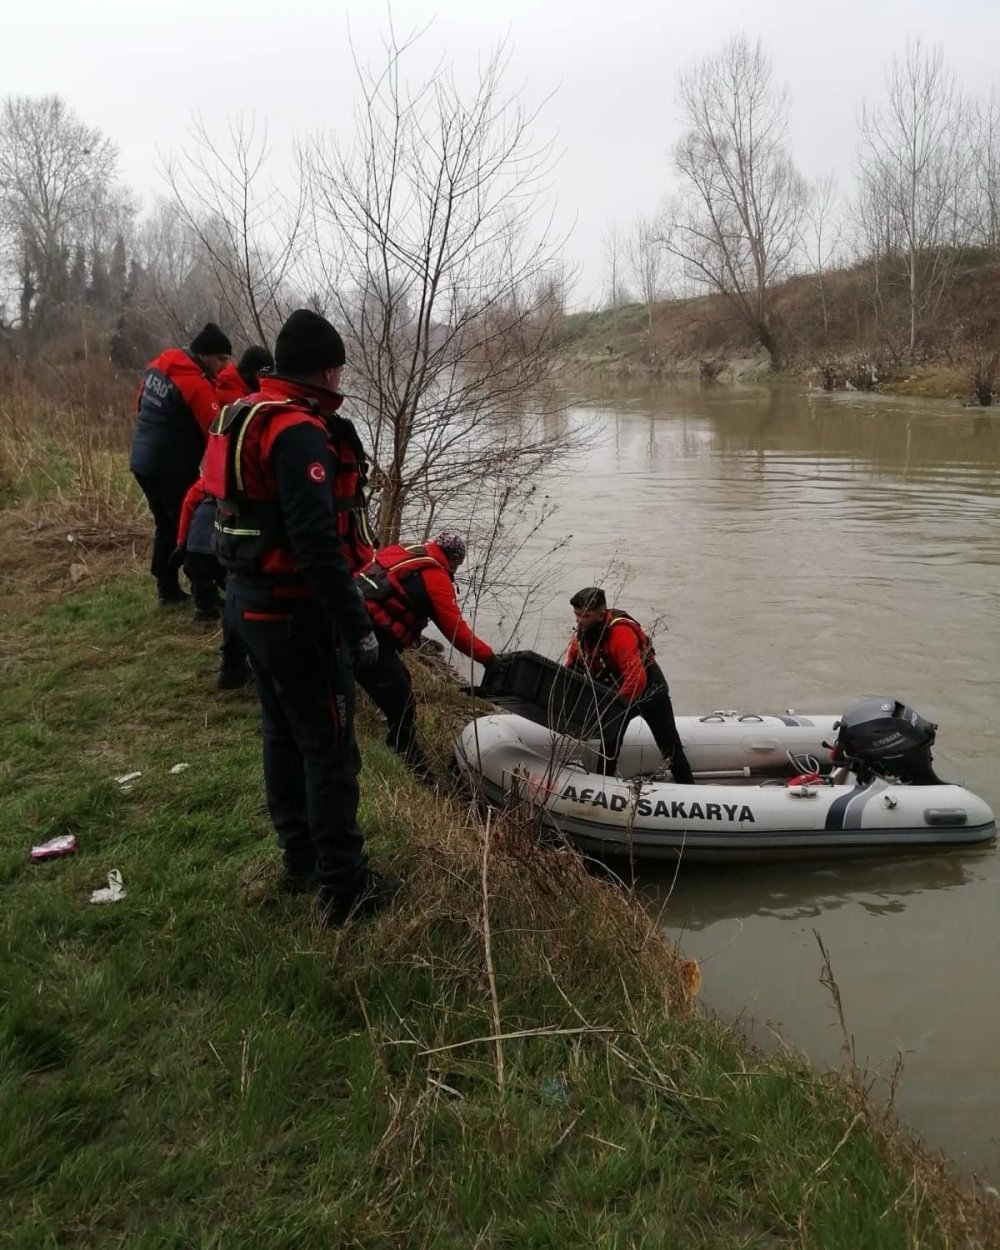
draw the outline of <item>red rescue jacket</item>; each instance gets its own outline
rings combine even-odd
[[[648,682],[648,670],[656,661],[655,652],[651,642],[639,623],[627,613],[613,607],[606,614],[604,626],[596,643],[580,639],[578,631],[574,630],[565,659],[565,665],[582,664],[595,680],[614,688],[621,699],[632,700],[644,692]]]
[[[425,545],[406,546],[393,545],[379,551],[372,562],[359,574],[358,581],[372,620],[382,633],[390,636],[399,651],[411,645],[431,620],[458,651],[482,664],[494,658],[492,649],[476,635],[463,618],[457,599],[450,563],[441,548],[431,541]]]
[[[262,379],[260,391],[224,408],[212,428],[203,468],[205,488],[218,500],[217,553],[221,563],[240,577],[272,579],[285,585],[282,593],[289,597],[311,593],[300,571],[285,527],[277,483],[271,459],[276,439],[295,426],[309,425],[322,432],[334,471],[329,483],[323,466],[316,463],[314,483],[329,488],[337,533],[350,571],[354,574],[373,559],[374,546],[365,511],[364,489],[367,465],[361,444],[351,422],[335,416],[343,397],[329,391],[321,395],[312,388],[273,375]]]
[[[189,488],[183,499],[178,526],[177,541],[178,546],[185,546],[194,514],[197,508],[209,495],[203,479],[200,475]]]
[[[220,404],[226,404],[237,400],[249,394],[253,389],[239,372],[235,363],[230,360],[219,372],[214,379],[219,398]]]

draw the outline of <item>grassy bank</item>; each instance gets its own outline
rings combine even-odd
[[[530,829],[506,818],[484,822],[463,803],[416,786],[382,745],[371,710],[363,710],[363,820],[376,862],[407,878],[390,913],[337,934],[316,928],[308,899],[282,897],[262,793],[257,712],[252,696],[214,694],[215,637],[197,630],[187,612],[156,609],[144,568],[148,522],[122,464],[122,415],[56,406],[42,410],[0,408],[0,478],[4,491],[0,641],[0,959],[0,1201],[5,1243],[14,1246],[506,1247],[966,1247],[1000,1245],[1000,1213],[892,1127],[852,1074],[821,1075],[791,1056],[761,1057],[726,1026],[700,1016],[684,966],[631,894],[589,876],[574,853],[539,850]],[[473,708],[442,675],[420,667],[421,721],[440,760]],[[75,857],[31,864],[30,846],[65,832],[79,838]],[[113,868],[121,872],[127,896],[102,907],[88,901]]]
[[[415,786],[367,734],[363,818],[377,861],[406,874],[406,889],[388,916],[336,935],[316,930],[308,900],[280,898],[262,798],[254,701],[212,694],[213,641],[180,615],[156,610],[141,572],[89,575],[59,591],[55,568],[68,562],[55,546],[39,592],[8,601],[3,626],[3,723],[0,729],[0,865],[5,901],[0,927],[5,973],[0,1006],[0,1168],[7,1240],[13,1246],[745,1246],[886,1247],[996,1244],[996,1214],[957,1187],[944,1169],[896,1135],[849,1080],[821,1077],[792,1058],[765,1059],[692,1010],[677,959],[630,896],[588,877],[572,854],[537,851],[528,831],[502,821],[485,829],[462,805]],[[468,714],[430,673],[421,688],[438,713],[424,718],[443,751],[452,722]],[[75,858],[31,865],[29,845],[67,831],[80,839]],[[127,897],[102,907],[87,901],[113,867],[122,871]],[[114,778],[141,771],[131,790]]]

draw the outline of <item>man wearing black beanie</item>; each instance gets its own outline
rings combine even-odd
[[[338,389],[345,360],[344,340],[326,319],[308,309],[293,311],[275,339],[275,373],[262,375],[258,392],[225,409],[211,432],[204,474],[207,489],[218,499],[217,555],[229,572],[228,603],[251,662],[261,703],[264,772],[269,811],[284,861],[284,889],[295,894],[318,886],[321,922],[334,928],[386,905],[397,886],[369,868],[363,835],[357,823],[359,755],[353,732],[354,684],[348,656],[358,668],[378,661],[378,644],[353,576],[373,555],[364,509],[365,455],[352,424],[337,415],[343,398]]]
[[[274,358],[268,348],[262,345],[250,345],[243,353],[237,363],[228,362],[215,378],[216,387],[220,395],[220,403],[229,403],[259,389],[261,372],[274,369]]]
[[[186,492],[198,476],[208,430],[219,411],[220,403],[214,379],[229,359],[232,349],[229,339],[215,323],[209,322],[194,336],[188,350],[175,348],[164,351],[148,365],[138,398],[135,430],[130,455],[130,468],[147,499],[155,523],[151,571],[156,580],[159,602],[165,606],[188,599],[180,587],[176,566],[171,564],[182,506]]]

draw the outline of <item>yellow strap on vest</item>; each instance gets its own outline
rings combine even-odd
[[[267,400],[256,404],[251,407],[242,423],[235,447],[233,464],[235,472],[237,491],[242,493],[244,486],[244,482],[242,470],[242,454],[244,439],[252,421],[262,409],[272,407],[287,407],[294,402],[290,400]]]

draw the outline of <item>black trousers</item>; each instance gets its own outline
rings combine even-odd
[[[391,748],[398,753],[415,772],[423,774],[429,767],[416,735],[417,710],[412,688],[412,681],[406,665],[391,641],[379,631],[380,655],[376,665],[357,671],[356,681],[386,717],[388,729],[386,741]]]
[[[612,772],[616,765],[626,727],[635,717],[641,717],[649,727],[659,750],[670,767],[674,780],[681,784],[693,784],[694,778],[680,738],[665,676],[657,664],[652,664],[647,671],[648,685],[642,695],[621,710],[619,716],[605,721],[605,772]]]
[[[238,672],[245,676],[248,659],[245,647],[239,631],[239,611],[234,598],[228,587],[228,580],[225,576],[225,570],[219,565],[224,577],[226,593],[222,613],[222,637],[220,645],[220,672]]]
[[[261,704],[264,778],[269,812],[289,874],[315,874],[320,884],[339,897],[350,897],[367,869],[366,843],[357,822],[360,758],[353,731],[354,685],[345,649],[335,638],[333,627],[318,604],[306,602],[289,607],[263,606],[232,588],[231,609],[252,666]]]
[[[209,611],[222,608],[222,598],[220,592],[225,586],[226,572],[215,556],[200,552],[186,552],[183,567],[190,583],[195,608],[200,611]]]
[[[175,478],[162,478],[144,474],[134,473],[135,477],[147,500],[154,520],[154,533],[151,564],[151,573],[162,586],[173,587],[178,585],[177,573],[170,570],[169,559],[177,544],[177,536],[181,509],[185,495],[192,482]]]

